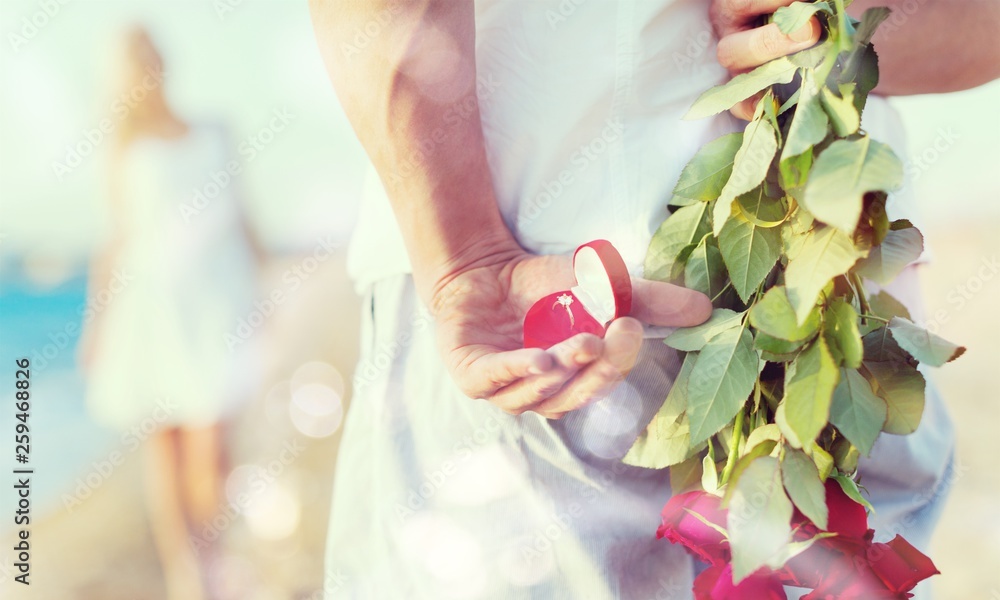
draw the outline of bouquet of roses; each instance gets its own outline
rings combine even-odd
[[[665,505],[658,535],[679,544],[711,565],[694,582],[697,599],[784,599],[783,584],[812,588],[808,600],[906,598],[918,582],[938,572],[931,561],[899,536],[886,544],[874,543],[867,522],[868,505],[855,480],[859,455],[869,454],[879,433],[908,434],[916,430],[923,412],[925,383],[917,364],[941,366],[965,351],[913,323],[905,307],[884,291],[869,296],[863,282],[887,283],[923,252],[923,236],[909,221],[886,218],[887,193],[902,184],[902,164],[889,147],[872,139],[860,128],[860,115],[878,77],[877,57],[869,41],[876,28],[889,14],[886,8],[869,9],[858,22],[846,14],[843,0],[795,2],[771,17],[786,34],[799,28],[815,15],[825,27],[823,41],[812,48],[768,63],[702,94],[686,118],[715,115],[750,97],[760,97],[755,114],[742,133],[728,134],[705,145],[682,171],[669,205],[676,207],[653,237],[645,263],[646,278],[677,282],[710,295],[715,308],[709,322],[676,331],[664,341],[687,355],[666,401],[625,458],[625,463],[652,468],[668,467],[675,496]]]

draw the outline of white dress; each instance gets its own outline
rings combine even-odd
[[[221,126],[195,124],[183,137],[173,139],[143,138],[132,144],[123,160],[120,213],[126,238],[116,265],[116,274],[108,290],[98,290],[108,301],[96,319],[100,329],[87,392],[88,403],[95,420],[114,428],[212,424],[242,400],[247,393],[246,343],[233,343],[239,318],[247,316],[254,293],[254,268],[252,254],[242,227],[237,193],[240,177],[226,172],[230,145]]]
[[[660,342],[663,332],[650,329],[637,366],[611,396],[554,422],[533,414],[510,416],[486,402],[467,398],[452,383],[435,349],[433,323],[414,292],[408,261],[384,191],[372,176],[348,261],[358,289],[363,296],[361,354],[337,466],[328,543],[326,588],[327,598],[388,599],[394,598],[573,599],[690,599],[695,566],[680,548],[654,538],[661,507],[671,495],[667,472],[627,467],[620,460],[666,396],[679,366],[676,354]],[[700,92],[724,81],[704,0],[480,0],[476,2],[478,89],[489,160],[502,215],[522,246],[534,252],[567,254],[584,242],[601,237],[613,242],[634,274],[639,275],[649,239],[666,214],[666,202],[682,168],[701,145],[742,125],[727,115],[693,122],[680,119]],[[930,390],[923,425],[912,437],[882,436],[870,460],[862,461],[863,481],[879,511],[873,522],[881,541],[899,533],[924,550],[945,493],[953,443],[951,426],[939,397]],[[898,119],[884,100],[871,98],[864,125],[874,137],[902,149]],[[907,200],[898,197],[889,204],[898,217]]]

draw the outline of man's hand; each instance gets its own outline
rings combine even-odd
[[[791,4],[793,0],[713,0],[709,10],[710,19],[719,41],[717,51],[719,63],[733,75],[744,73],[771,60],[809,48],[819,40],[821,29],[817,20],[814,16],[804,27],[785,36],[774,23],[758,26],[762,16],[775,12],[778,8]],[[750,120],[759,97],[742,101],[731,109],[732,114],[741,119]]]
[[[553,420],[607,395],[625,376],[635,364],[642,341],[642,322],[667,326],[692,326],[708,320],[712,309],[709,299],[701,293],[665,283],[633,278],[633,308],[630,317],[621,317],[612,322],[604,338],[588,334],[579,334],[547,350],[523,348],[522,327],[524,316],[533,303],[548,294],[573,286],[571,259],[566,256],[537,256],[509,249],[489,259],[475,261],[475,266],[444,279],[434,290],[431,301],[440,353],[453,378],[464,393],[473,398],[484,398],[513,415],[533,411]]]

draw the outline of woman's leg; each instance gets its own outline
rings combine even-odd
[[[168,600],[203,600],[205,595],[197,559],[193,548],[190,543],[189,528],[183,504],[181,491],[180,432],[173,427],[154,434],[148,441],[145,448],[145,491],[151,529],[161,562],[165,580]]]
[[[193,528],[196,534],[211,526],[212,521],[222,510],[225,465],[225,455],[223,445],[223,427],[219,422],[208,426],[193,428],[185,427],[179,430],[180,437],[181,483],[184,505]]]

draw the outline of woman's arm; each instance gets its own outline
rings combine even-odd
[[[1000,77],[1000,0],[855,0],[847,10],[856,19],[868,8],[882,6],[890,8],[893,14],[877,29],[872,41],[879,58],[880,81],[874,92],[884,95],[904,95],[952,92],[976,87]]]

